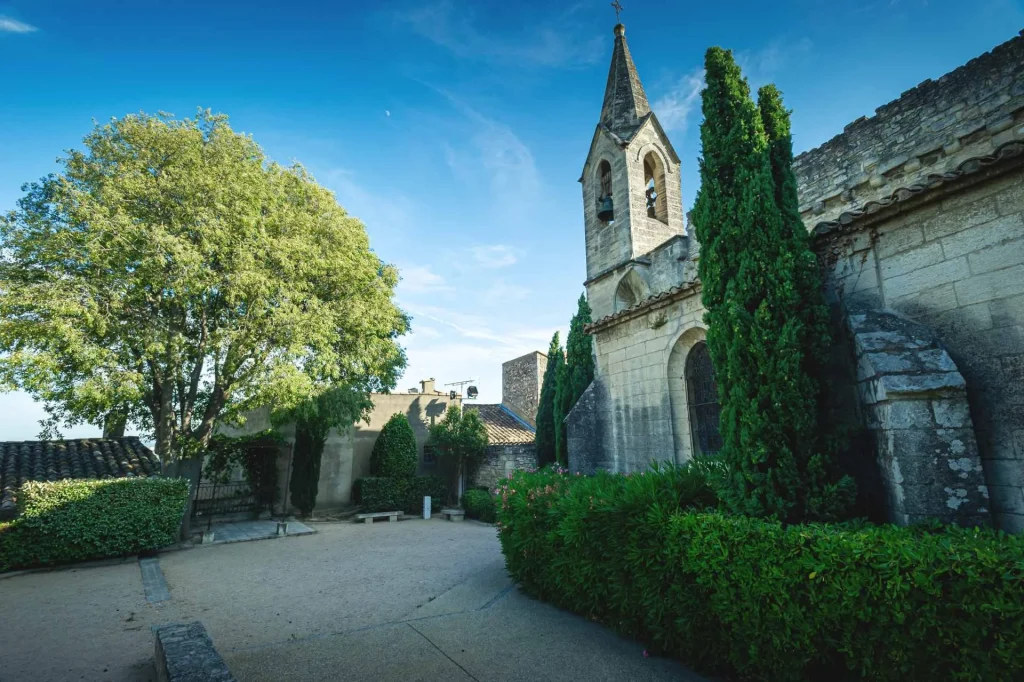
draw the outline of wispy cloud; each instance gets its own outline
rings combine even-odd
[[[507,283],[500,279],[495,281],[482,293],[481,297],[484,304],[492,307],[524,300],[529,297],[532,292],[530,288],[520,285]]]
[[[700,94],[704,84],[704,68],[697,68],[679,79],[670,89],[652,103],[652,109],[656,112],[658,120],[666,130],[684,132],[689,126],[691,115],[700,103]]]
[[[813,48],[813,43],[808,37],[795,40],[776,40],[761,49],[737,51],[735,58],[749,84],[752,91],[772,81],[782,71],[795,60],[807,57]]]
[[[369,190],[356,180],[356,175],[353,171],[342,168],[334,168],[318,175],[318,179],[328,188],[335,192],[339,204],[350,213],[363,221],[373,238],[383,232],[399,234],[417,224],[413,217],[414,212],[410,200],[394,192],[385,195]]]
[[[495,200],[505,207],[522,207],[537,196],[540,186],[540,180],[533,156],[528,146],[505,124],[486,116],[447,91],[428,85],[448,100],[470,123],[470,132],[465,136],[471,144],[457,147],[450,143],[444,145],[446,162],[457,179],[470,186],[480,183],[480,168],[486,171]]]
[[[471,247],[468,250],[477,264],[482,267],[492,269],[508,267],[515,264],[523,256],[523,251],[515,247],[502,244],[494,244]]]
[[[793,61],[807,56],[814,47],[809,37],[794,41],[777,40],[762,49],[737,51],[734,56],[748,82],[752,92],[772,80]],[[677,80],[659,97],[651,105],[661,123],[668,131],[685,132],[691,123],[694,113],[699,109],[701,92],[705,84],[703,67],[694,69]]]
[[[578,3],[547,19],[532,23],[514,35],[500,34],[478,28],[473,8],[469,3],[440,0],[400,14],[397,18],[418,34],[443,47],[460,57],[508,64],[547,67],[571,67],[590,64],[601,58],[601,39],[596,36],[585,37],[575,16],[583,5]]]
[[[30,33],[38,31],[37,27],[31,25],[6,16],[0,15],[0,33]]]
[[[446,281],[444,277],[434,272],[427,266],[400,267],[401,280],[398,289],[398,293],[413,294],[435,293],[455,290]]]

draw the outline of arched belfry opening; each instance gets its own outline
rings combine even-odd
[[[600,221],[604,223],[609,223],[614,221],[614,212],[612,178],[612,171],[611,166],[608,160],[602,159],[598,166],[597,173],[598,190],[597,195],[597,216]]]
[[[685,373],[686,393],[693,452],[698,455],[716,455],[721,451],[723,443],[719,427],[720,421],[720,405],[714,371],[706,342],[699,342],[693,346],[686,360]]]
[[[649,151],[644,158],[645,190],[646,209],[648,217],[653,218],[667,224],[668,220],[667,200],[665,194],[665,188],[666,182],[664,165],[657,153]]]
[[[615,308],[616,312],[629,308],[633,306],[647,298],[649,294],[649,289],[645,281],[639,276],[635,270],[631,269],[620,281],[616,290],[615,303]]]

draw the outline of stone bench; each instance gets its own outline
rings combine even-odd
[[[463,509],[457,509],[450,508],[446,509],[441,509],[440,516],[450,521],[463,521],[465,513]]]
[[[236,682],[234,677],[214,647],[212,641],[200,621],[190,623],[165,625],[154,628],[155,634],[155,662],[158,682]]]
[[[356,519],[365,523],[372,523],[375,519],[382,518],[387,518],[389,522],[397,522],[403,513],[402,511],[386,511],[384,512],[364,513],[356,515]]]

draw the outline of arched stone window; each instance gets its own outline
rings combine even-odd
[[[612,180],[612,173],[611,166],[608,160],[601,160],[598,166],[597,173],[598,186],[597,199],[597,208],[600,221],[607,223],[614,221],[613,215],[610,217],[601,213],[606,201],[611,202],[613,193]]]
[[[646,283],[637,273],[635,270],[631,269],[620,281],[616,290],[615,303],[615,308],[616,312],[629,308],[647,298],[649,290]]]
[[[645,190],[647,216],[667,224],[668,220],[667,204],[665,194],[665,172],[663,164],[657,153],[649,151],[644,158]]]
[[[686,360],[685,376],[690,428],[694,454],[715,455],[722,449],[722,438],[719,430],[720,408],[717,386],[709,352],[706,343],[700,342],[692,348]]]

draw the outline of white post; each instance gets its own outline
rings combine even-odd
[[[423,519],[431,519],[431,496],[425,496],[423,502]]]

